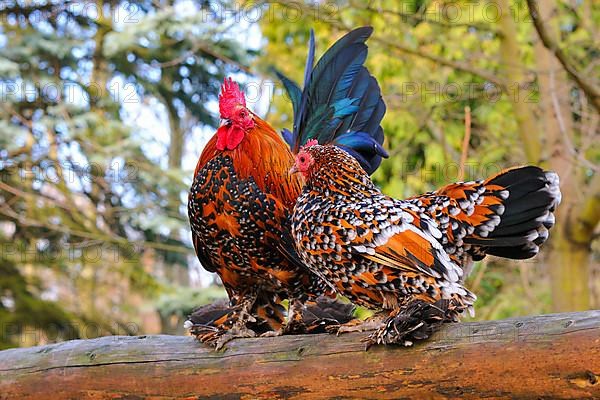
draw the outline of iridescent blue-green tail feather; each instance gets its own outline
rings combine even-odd
[[[304,78],[305,80],[303,89],[283,74],[277,72],[292,103],[294,114],[293,130],[283,129],[282,135],[294,153],[310,139],[315,139],[321,144],[333,144],[341,147],[355,157],[369,174],[375,172],[383,157],[389,156],[383,147],[383,131],[380,125],[386,109],[378,83],[364,65],[367,55],[368,49],[365,43],[374,30],[370,27],[362,27],[349,32],[330,47],[313,68],[315,48],[314,35],[311,30],[309,48]]]

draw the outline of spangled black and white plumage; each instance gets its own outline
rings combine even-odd
[[[385,318],[369,338],[369,343],[410,343],[414,340],[427,338],[443,321],[455,321],[464,310],[471,310],[476,296],[463,286],[465,270],[472,259],[483,257],[486,253],[511,255],[515,258],[533,255],[540,244],[548,237],[547,232],[553,221],[552,212],[560,200],[557,175],[532,167],[509,170],[480,183],[463,183],[450,185],[438,192],[407,200],[397,200],[381,193],[355,159],[343,150],[334,146],[324,146],[308,143],[297,156],[294,168],[304,175],[306,183],[294,209],[292,228],[298,252],[314,273],[335,287],[337,291],[359,305],[382,311]],[[526,193],[530,202],[522,200]]]

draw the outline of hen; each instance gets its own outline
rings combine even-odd
[[[342,146],[354,155],[368,172],[374,171],[386,154],[381,145],[383,134],[380,125],[385,109],[378,84],[363,65],[367,54],[366,40],[372,33],[372,28],[359,28],[347,34],[334,44],[313,67],[314,39],[312,31],[303,90],[279,73],[295,109],[293,131],[283,131],[286,141],[264,121],[246,107],[245,98],[238,85],[230,79],[223,84],[219,100],[220,113],[223,123],[205,148],[198,162],[189,196],[188,211],[196,253],[204,268],[219,275],[230,298],[231,308],[220,317],[217,329],[198,336],[200,340],[221,346],[232,338],[256,335],[249,325],[261,327],[281,333],[306,330],[301,317],[305,301],[335,293],[319,277],[311,273],[297,255],[291,235],[291,212],[301,189],[301,177],[288,175],[294,153],[309,139],[315,138],[322,143],[333,143]],[[288,322],[284,324],[284,312],[280,302],[289,298]]]
[[[548,237],[548,230],[554,223],[553,211],[561,200],[557,175],[532,166],[509,169],[483,181],[453,184],[431,193],[405,201],[394,199],[381,193],[355,159],[336,146],[323,146],[309,142],[298,154],[291,172],[300,171],[307,181],[294,209],[292,227],[298,253],[311,270],[356,304],[381,311],[375,317],[359,326],[342,326],[340,332],[371,327],[377,329],[367,339],[368,345],[398,343],[409,345],[415,340],[427,338],[442,322],[455,321],[464,310],[471,312],[476,296],[463,286],[463,280],[472,262],[490,254],[517,259],[533,257]]]

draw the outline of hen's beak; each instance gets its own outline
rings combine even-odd
[[[293,164],[293,165],[290,169],[288,173],[288,175],[292,175],[299,172],[298,168],[297,168],[296,164]]]

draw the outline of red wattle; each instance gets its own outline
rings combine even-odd
[[[226,149],[227,145],[227,132],[228,128],[226,126],[222,126],[218,128],[217,133],[217,141],[216,146],[219,151],[222,151]]]
[[[234,149],[240,144],[244,137],[244,131],[241,129],[237,127],[232,126],[229,131],[228,133],[227,140],[227,149],[232,150]]]
[[[228,150],[233,150],[240,144],[243,139],[245,134],[243,129],[233,125],[229,126],[221,126],[217,131],[217,141],[216,145],[217,149],[221,151]]]

